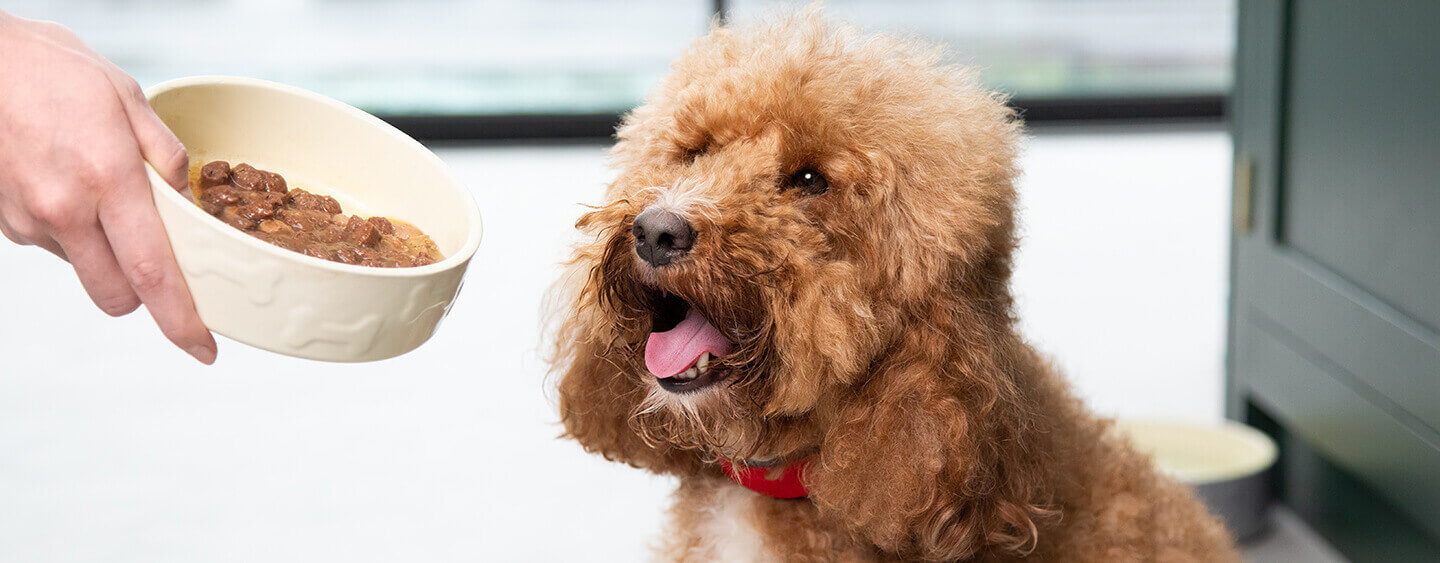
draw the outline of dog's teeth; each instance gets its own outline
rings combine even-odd
[[[681,377],[683,379],[693,379],[698,377],[698,372],[696,368],[692,367],[684,372]]]
[[[696,366],[701,373],[706,370],[711,355],[707,352],[701,354],[696,363]]]

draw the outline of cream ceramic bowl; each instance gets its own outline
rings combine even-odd
[[[225,159],[233,164],[244,162],[283,175],[290,186],[337,197],[347,213],[400,219],[415,225],[432,238],[446,258],[432,265],[410,268],[377,268],[337,263],[307,256],[262,242],[213,218],[149,170],[155,203],[201,320],[213,331],[249,345],[291,356],[328,361],[351,362],[379,360],[403,354],[426,342],[447,313],[481,237],[481,218],[470,193],[434,154],[395,128],[351,106],[296,88],[253,79],[226,77],[193,77],[164,82],[145,91],[153,109],[186,146],[193,164]]]
[[[1269,499],[1266,472],[1277,461],[1278,451],[1274,441],[1259,431],[1239,423],[1227,421],[1220,425],[1204,425],[1154,421],[1120,421],[1116,426],[1129,436],[1136,449],[1151,456],[1157,468],[1181,482],[1191,485],[1210,509],[1221,517],[1236,540],[1244,540],[1264,530]]]

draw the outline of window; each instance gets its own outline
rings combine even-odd
[[[951,61],[975,65],[981,69],[986,84],[1013,94],[1019,100],[1110,98],[1132,99],[1162,96],[1218,96],[1229,91],[1234,40],[1233,5],[1229,0],[854,0],[832,0],[826,4],[827,12],[869,30],[919,36],[947,44]],[[733,0],[729,5],[736,16],[750,17],[793,3],[768,0]]]
[[[7,2],[5,9],[17,15],[61,22],[145,85],[181,76],[205,74],[243,75],[287,83],[335,97],[377,114],[420,115],[614,113],[633,106],[691,40],[708,29],[711,3],[662,0],[592,1],[578,0],[495,1],[465,0],[23,0]]]
[[[743,19],[804,2],[664,0],[601,1],[597,0],[11,0],[4,8],[20,16],[59,21],[145,85],[180,76],[203,74],[245,75],[288,83],[338,98],[398,121],[437,118],[494,129],[498,118],[525,116],[544,118],[526,127],[590,117],[596,133],[606,135],[617,114],[635,105],[694,37],[705,32],[718,6]],[[948,43],[953,60],[981,66],[986,83],[1011,93],[1020,104],[1062,100],[1083,104],[1185,97],[1219,98],[1229,88],[1233,45],[1233,4],[1228,0],[830,0],[827,12],[871,30],[916,34]],[[530,136],[512,124],[500,134]]]

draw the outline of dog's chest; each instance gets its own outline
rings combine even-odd
[[[757,527],[754,502],[760,498],[751,491],[735,486],[725,486],[715,490],[708,506],[701,512],[696,532],[701,543],[716,561],[779,561],[767,547],[764,536]]]

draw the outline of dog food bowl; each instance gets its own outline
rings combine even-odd
[[[446,258],[431,265],[409,268],[377,268],[331,262],[268,244],[225,224],[205,212],[149,168],[155,203],[201,320],[213,331],[245,344],[291,356],[328,361],[351,362],[379,360],[406,353],[427,341],[448,311],[481,238],[481,219],[471,194],[433,153],[395,128],[349,105],[296,88],[253,79],[229,77],[192,77],[164,82],[145,91],[151,106],[187,148],[192,164],[224,159],[235,165],[242,162],[283,175],[291,186],[337,198],[347,213],[400,219],[416,226],[432,238]]]
[[[1210,510],[1220,516],[1235,539],[1239,541],[1252,537],[1266,529],[1266,512],[1270,498],[1266,480],[1266,472],[1277,460],[1277,447],[1268,436],[1248,426],[1228,421],[1220,425],[1203,425],[1148,421],[1120,421],[1117,426],[1130,437],[1136,449],[1151,456],[1159,469],[1181,482],[1191,485]]]

